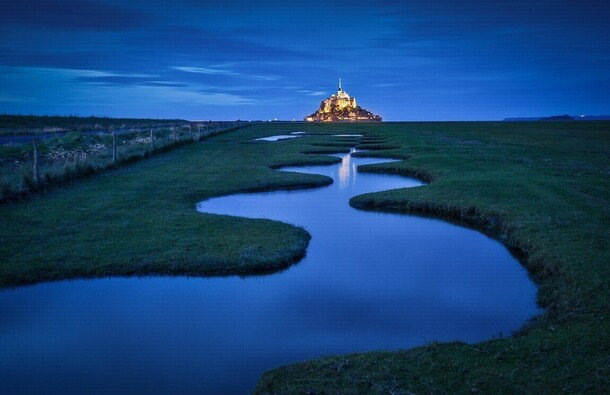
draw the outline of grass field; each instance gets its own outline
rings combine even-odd
[[[169,119],[165,120],[153,119],[119,118],[96,117],[94,116],[87,117],[71,116],[48,116],[18,115],[0,114],[0,136],[5,135],[36,134],[60,130],[75,132],[90,130],[105,130],[121,128],[140,128],[163,127],[178,126],[189,122],[188,121],[177,119]]]
[[[245,122],[208,122],[150,129],[124,130],[116,136],[115,144],[116,150],[116,159],[113,155],[113,136],[109,133],[92,133],[73,131],[65,134],[37,140],[37,157],[34,153],[34,147],[30,140],[25,143],[15,144],[11,142],[3,144],[0,140],[0,203],[27,198],[30,194],[71,182],[79,178],[89,177],[97,173],[149,157],[172,149],[179,145],[188,144],[228,130],[243,127]],[[16,118],[26,124],[29,119],[32,125],[44,124],[51,119],[58,118],[65,121],[62,117],[47,117],[21,116]],[[6,125],[5,119],[9,116],[0,116],[0,127]],[[65,117],[67,119],[74,118],[82,121],[89,118]],[[12,135],[18,135],[13,128]],[[125,120],[119,119],[116,122]]]
[[[297,261],[304,255],[310,237],[303,229],[286,224],[264,220],[249,220],[196,213],[195,203],[208,197],[243,191],[319,186],[332,182],[328,177],[277,172],[271,168],[286,164],[338,162],[339,158],[300,153],[309,150],[320,152],[324,150],[335,152],[339,149],[288,142],[279,151],[274,144],[249,141],[274,130],[253,129],[241,132],[181,147],[137,163],[106,172],[91,179],[82,180],[66,188],[56,188],[20,203],[4,204],[0,208],[0,286],[4,287],[66,278],[156,274],[203,275],[250,274],[277,270]],[[323,137],[311,143],[322,144],[328,139]]]
[[[496,339],[478,344],[436,344],[398,352],[381,352],[331,357],[283,367],[265,373],[255,390],[260,393],[524,393],[601,393],[610,390],[610,336],[609,314],[610,286],[610,122],[554,122],[482,123],[399,123],[322,125],[304,124],[258,124],[168,152],[19,202],[0,206],[0,286],[7,287],[66,278],[156,274],[195,275],[251,274],[279,270],[297,261],[305,253],[309,235],[299,227],[266,220],[243,219],[196,213],[195,203],[208,197],[238,192],[318,186],[331,182],[327,177],[274,171],[278,166],[337,162],[338,158],[322,155],[356,143],[354,138],[340,142],[324,133],[363,133],[360,147],[373,150],[365,155],[391,156],[404,161],[362,167],[361,171],[388,172],[416,176],[430,182],[427,186],[363,195],[352,199],[351,204],[359,209],[396,211],[434,216],[473,226],[495,236],[516,252],[539,286],[539,301],[547,313],[510,338]],[[253,138],[299,130],[321,136],[274,143],[251,142]]]
[[[330,357],[279,368],[264,374],[256,389],[258,393],[605,393],[610,392],[610,231],[610,123],[530,122],[526,123],[410,123],[358,126],[376,147],[390,149],[367,154],[408,159],[400,162],[368,166],[359,170],[415,175],[432,183],[423,187],[368,194],[353,198],[350,204],[358,208],[430,215],[473,226],[495,236],[517,253],[539,287],[539,302],[547,312],[510,338],[496,339],[478,344],[436,344],[398,352],[381,352]]]

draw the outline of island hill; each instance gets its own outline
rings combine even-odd
[[[379,122],[383,119],[379,115],[375,115],[357,105],[355,97],[350,97],[348,93],[343,90],[341,84],[341,79],[339,79],[339,87],[337,93],[321,102],[320,107],[316,112],[304,118],[305,121],[312,122],[370,122],[375,121]]]

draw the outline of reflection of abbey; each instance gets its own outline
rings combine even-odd
[[[343,90],[341,84],[341,79],[339,79],[339,87],[337,93],[321,102],[320,107],[316,112],[304,118],[305,121],[331,122],[335,121],[382,121],[381,117],[363,109],[356,104],[356,99]]]

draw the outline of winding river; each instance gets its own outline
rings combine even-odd
[[[422,185],[417,180],[391,175],[357,173],[357,165],[382,162],[378,159],[354,158],[346,154],[338,165],[282,169],[331,176],[334,184],[316,189],[233,195],[200,202],[197,210],[213,213],[275,219],[305,227],[313,235],[305,260],[278,274],[248,278],[115,278],[47,283],[0,293],[0,379],[3,391],[10,393],[79,393],[154,392],[248,393],[261,373],[278,365],[333,354],[405,348],[437,341],[475,342],[511,333],[539,311],[535,303],[537,290],[518,261],[498,242],[478,232],[438,220],[404,215],[359,211],[347,205],[350,197],[367,192]]]

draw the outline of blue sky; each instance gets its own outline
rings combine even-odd
[[[316,110],[321,100],[335,91],[338,78],[342,76],[345,90],[357,99],[359,104],[387,120],[491,120],[514,116],[610,113],[610,2],[543,0],[481,1],[425,0],[383,1],[344,0],[303,2],[212,0],[134,1],[94,0],[0,0],[0,113],[82,115],[201,119],[300,119]]]

